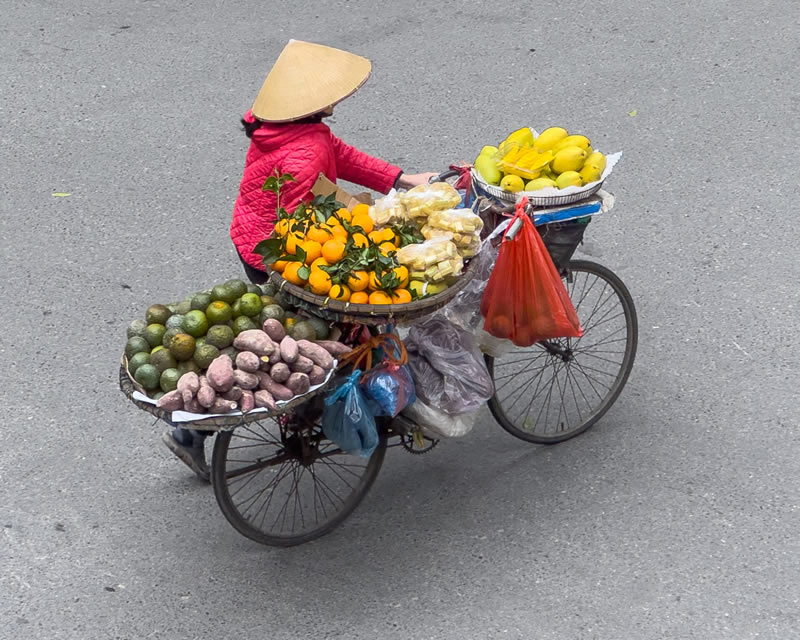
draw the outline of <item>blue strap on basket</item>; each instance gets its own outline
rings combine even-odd
[[[534,211],[534,224],[537,226],[550,223],[575,219],[596,214],[602,209],[602,202],[598,200],[572,207],[541,211]]]

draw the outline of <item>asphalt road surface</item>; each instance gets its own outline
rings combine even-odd
[[[799,16],[794,0],[647,3],[603,0],[554,3],[284,2],[48,1],[5,3],[0,24],[0,146],[3,329],[0,336],[3,417],[0,454],[0,639],[235,638],[782,639],[796,637],[800,626],[800,436],[798,432],[798,360],[797,169]],[[486,412],[474,432],[417,458],[393,449],[371,493],[351,518],[325,539],[287,550],[262,547],[240,536],[224,519],[212,495],[158,442],[162,427],[126,401],[117,386],[117,365],[127,323],[152,302],[170,300],[241,273],[227,230],[247,144],[237,124],[283,45],[291,37],[343,47],[373,59],[374,75],[364,89],[338,108],[330,126],[347,141],[413,171],[440,170],[523,125],[558,125],[584,133],[603,151],[625,151],[607,186],[617,197],[616,209],[592,223],[582,253],[616,270],[633,292],[640,319],[639,353],[629,384],[607,416],[584,436],[554,447],[530,446],[504,433]]]

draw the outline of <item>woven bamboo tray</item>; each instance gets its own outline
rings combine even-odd
[[[442,292],[423,299],[404,304],[390,305],[353,304],[314,294],[285,280],[278,272],[270,271],[269,280],[280,291],[290,298],[291,303],[301,309],[329,321],[377,325],[413,320],[431,314],[449,303],[474,277],[478,261],[472,259],[467,265],[463,273],[455,283]]]
[[[318,394],[328,389],[332,381],[336,379],[335,375],[330,377],[328,382],[313,390],[282,405],[275,411],[259,411],[246,413],[236,412],[227,415],[210,417],[193,421],[173,421],[172,412],[159,408],[155,405],[138,399],[133,396],[135,391],[145,393],[144,389],[132,378],[127,367],[127,359],[123,354],[119,375],[119,382],[121,391],[134,405],[173,426],[204,431],[222,431],[231,430],[247,424],[277,417],[291,411],[298,406],[303,404]]]

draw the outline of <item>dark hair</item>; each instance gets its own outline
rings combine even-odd
[[[261,121],[256,119],[252,122],[241,119],[241,123],[246,136],[251,139],[255,131],[257,131],[264,123]],[[325,116],[321,113],[317,113],[302,119],[281,124],[312,124],[321,123]]]

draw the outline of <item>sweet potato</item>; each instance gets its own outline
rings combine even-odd
[[[243,351],[236,355],[235,365],[237,369],[247,372],[256,372],[259,368],[260,361],[258,355],[249,351]]]
[[[312,369],[314,365],[314,362],[305,356],[299,355],[296,361],[292,363],[290,367],[292,372],[309,373]]]
[[[200,387],[196,395],[198,403],[204,407],[209,408],[213,405],[216,400],[216,391],[213,389],[205,376],[200,376]]]
[[[239,386],[234,386],[228,391],[220,394],[224,399],[233,401],[238,402],[242,397],[243,391]]]
[[[329,340],[320,340],[314,342],[323,348],[335,357],[347,354],[352,350],[352,348],[342,343]]]
[[[231,358],[226,355],[220,355],[212,361],[207,370],[206,376],[210,385],[215,391],[224,393],[232,388],[234,384],[233,369],[233,364]]]
[[[276,343],[278,344],[282,341],[286,334],[283,325],[277,319],[269,318],[264,321],[262,328],[265,333]]]
[[[239,402],[240,410],[244,413],[251,411],[255,406],[255,401],[253,392],[249,390],[244,390],[242,396]]]
[[[188,412],[198,414],[202,414],[206,412],[206,408],[201,405],[198,401],[196,397],[192,396],[189,402],[184,402],[184,410]]]
[[[194,372],[187,372],[181,376],[177,384],[177,390],[181,392],[184,404],[188,404],[192,397],[194,397],[199,389],[200,384],[198,375]]]
[[[322,347],[307,340],[300,340],[296,342],[300,354],[310,359],[316,364],[327,371],[333,368],[333,358],[331,354]]]
[[[297,343],[294,339],[289,336],[285,336],[280,344],[280,349],[281,359],[285,362],[290,364],[296,361],[299,354]]]
[[[234,338],[233,346],[242,351],[250,351],[258,355],[270,355],[275,349],[275,344],[264,331],[257,329],[242,331]]]
[[[311,385],[315,386],[323,383],[327,377],[327,372],[323,369],[317,365],[314,365],[312,369],[308,374],[309,380]]]
[[[267,408],[271,410],[275,410],[278,408],[274,398],[268,390],[261,390],[255,391],[254,398],[255,406]]]
[[[285,382],[289,377],[291,373],[289,366],[286,363],[280,362],[273,365],[270,369],[269,373],[273,380],[281,384]]]
[[[235,384],[245,390],[255,389],[259,384],[259,378],[253,373],[241,370],[233,370],[233,376]]]
[[[278,351],[269,356],[261,356],[259,359],[259,370],[264,371],[269,371],[272,365],[276,362],[280,362],[279,351]]]
[[[237,409],[237,403],[233,401],[228,401],[223,398],[219,397],[215,401],[213,405],[209,409],[209,413],[214,413],[223,414],[228,413]]]
[[[307,393],[310,387],[309,377],[304,373],[295,372],[291,374],[286,382],[285,386],[289,389],[296,395],[301,395]]]
[[[258,373],[261,389],[268,391],[277,400],[288,401],[294,396],[293,392],[283,385],[275,381],[265,372],[260,372]]]
[[[157,407],[170,411],[174,411],[183,409],[183,397],[181,391],[176,389],[163,395],[156,403]]]

